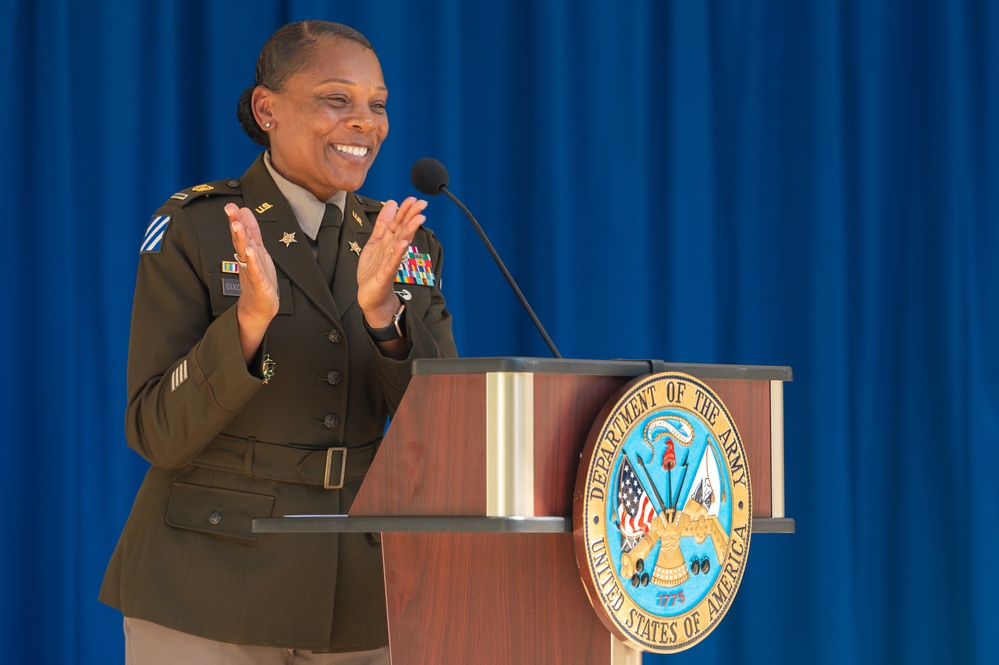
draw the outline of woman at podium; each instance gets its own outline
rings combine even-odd
[[[346,514],[378,446],[385,424],[407,388],[413,359],[456,356],[449,315],[440,288],[442,249],[435,235],[423,226],[426,202],[412,198],[382,203],[357,194],[388,132],[387,91],[378,59],[366,38],[347,26],[321,21],[303,21],[282,27],[263,45],[254,82],[239,99],[239,123],[264,150],[241,177],[208,182],[175,193],[153,214],[140,250],[128,358],[126,432],[128,444],[151,463],[106,573],[100,599],[123,612],[128,663],[228,662],[388,663],[388,653],[380,545],[366,534],[257,534],[250,531],[253,518],[299,514]]]

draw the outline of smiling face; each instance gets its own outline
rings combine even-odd
[[[279,92],[259,85],[253,93],[253,109],[258,122],[269,133],[272,166],[284,177],[308,190],[320,200],[325,200],[337,190],[354,191],[360,188],[389,129],[386,111],[387,92],[379,62],[373,51],[357,43],[340,39],[323,38],[304,68],[290,76]]]

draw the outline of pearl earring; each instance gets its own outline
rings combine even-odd
[[[270,128],[272,123],[271,122],[267,122],[266,124],[265,122],[265,128]]]

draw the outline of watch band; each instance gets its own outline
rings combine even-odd
[[[391,324],[382,328],[375,329],[370,327],[365,320],[364,324],[366,329],[373,340],[377,342],[387,342],[404,337],[403,329],[405,308],[406,303],[400,299],[400,305],[395,313]]]

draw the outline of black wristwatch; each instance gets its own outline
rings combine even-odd
[[[392,323],[385,327],[376,329],[370,327],[365,319],[364,324],[367,331],[373,340],[377,342],[387,342],[404,337],[403,329],[404,327],[405,302],[400,299],[400,305],[393,317]]]

